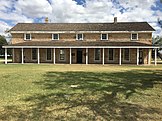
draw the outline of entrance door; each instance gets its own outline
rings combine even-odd
[[[78,49],[77,52],[77,63],[80,63],[81,65],[82,61],[82,49]]]
[[[139,49],[139,64],[143,64],[143,50],[141,49]]]

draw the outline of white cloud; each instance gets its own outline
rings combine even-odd
[[[5,22],[1,21],[0,22],[0,35],[5,35],[5,30],[10,29],[12,27]]]
[[[83,5],[78,5],[76,1],[72,0],[32,0],[32,2],[29,0],[0,0],[2,7],[0,7],[0,18],[2,18],[2,20],[9,20],[13,23],[22,22],[33,22],[35,17],[36,18],[40,18],[48,16],[50,21],[53,22],[113,22],[113,18],[114,16],[118,17],[118,21],[146,21],[150,23],[156,30],[155,34],[160,33],[162,31],[160,27],[158,26],[157,22],[157,18],[161,16],[162,16],[162,12],[159,10],[155,11],[151,9],[152,6],[156,7],[156,3],[154,3],[158,0],[143,0],[145,1],[137,0],[117,0],[120,2],[112,2],[112,0],[86,0],[85,4]],[[14,7],[16,9],[11,9]]]
[[[47,0],[31,0],[33,1],[27,0],[18,0],[18,1],[15,6],[16,10],[25,15],[29,17],[33,17],[35,18],[48,16],[48,14],[51,14],[52,10],[52,8],[50,4]]]

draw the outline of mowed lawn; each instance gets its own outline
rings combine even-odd
[[[11,121],[20,120],[49,121],[53,120],[55,121],[59,120],[80,121],[114,121],[118,120],[123,121],[162,121],[162,65],[154,66],[139,66],[125,65],[121,66],[115,65],[67,65],[39,64],[41,65],[33,64],[10,64],[6,65],[0,62],[0,120],[4,120]]]

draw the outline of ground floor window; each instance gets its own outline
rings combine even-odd
[[[128,48],[127,48],[123,49],[124,62],[125,61],[130,61],[130,49]]]
[[[115,49],[112,48],[108,49],[108,59],[109,61],[113,61],[114,59],[114,50]]]
[[[65,49],[60,49],[60,53],[59,56],[60,54],[59,59],[61,61],[65,61]]]
[[[37,60],[37,49],[33,48],[32,51],[32,60]]]
[[[99,61],[100,59],[101,53],[101,49],[97,48],[96,48],[94,53],[95,55],[95,61]]]
[[[52,51],[49,47],[46,51],[46,59],[48,60],[52,60]]]

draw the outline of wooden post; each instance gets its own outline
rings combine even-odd
[[[155,48],[155,67],[157,64],[157,48]]]
[[[137,65],[139,65],[139,48],[137,48]]]
[[[121,47],[120,50],[119,55],[120,53],[119,58],[119,65],[121,65]]]
[[[103,66],[104,64],[104,47],[103,49]]]
[[[71,60],[71,47],[70,50],[70,65],[72,61]]]
[[[37,52],[38,60],[38,64],[40,64],[40,55],[39,48],[37,49],[38,51]]]
[[[14,63],[14,55],[15,57],[14,52],[14,47],[12,50],[12,63]]]
[[[5,64],[7,64],[7,48],[5,48]]]
[[[53,62],[55,65],[55,47],[53,50]]]
[[[23,47],[21,50],[22,54],[21,52],[22,56],[22,64],[24,64],[24,52]]]
[[[88,65],[88,48],[86,48],[86,65]]]
[[[151,49],[149,49],[148,62],[149,66],[151,63]]]

